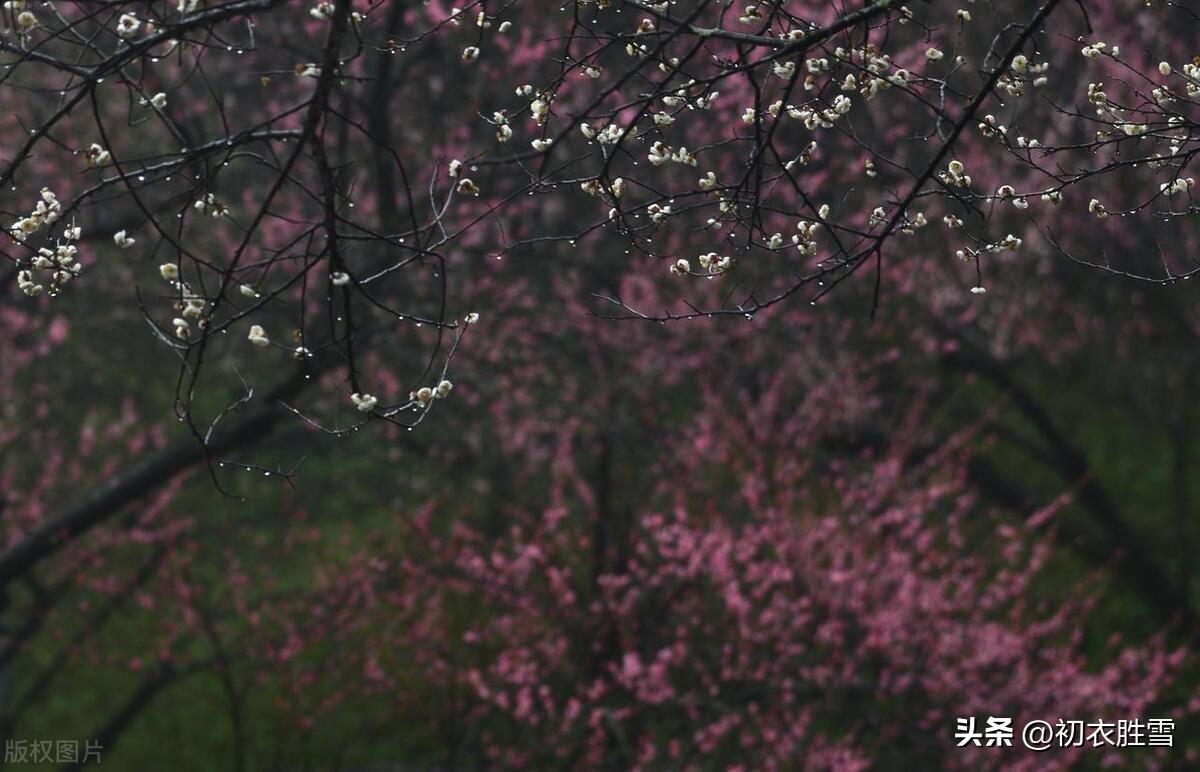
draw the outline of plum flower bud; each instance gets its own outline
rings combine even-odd
[[[243,283],[239,288],[239,291],[243,296],[251,298],[257,298],[259,294],[254,287]]]
[[[422,387],[415,393],[416,400],[423,405],[428,403],[433,397],[433,390],[428,387]]]
[[[150,98],[150,104],[159,110],[164,109],[167,103],[167,99],[166,94],[162,92],[159,92]]]
[[[370,412],[374,409],[379,400],[376,397],[367,393],[352,393],[351,400],[358,410],[365,413]]]
[[[1170,64],[1165,61],[1159,62],[1158,69],[1161,75],[1167,76],[1171,74],[1172,68]]]
[[[113,239],[116,246],[122,249],[126,249],[133,246],[136,242],[136,240],[128,236],[125,230],[120,230],[114,234]]]
[[[251,326],[248,335],[248,340],[254,345],[261,347],[269,346],[269,340],[262,326],[256,324]]]
[[[447,397],[453,389],[453,384],[448,380],[443,379],[436,387],[435,392],[437,397],[442,398]]]
[[[986,288],[982,286],[975,286],[970,289],[970,293],[978,295],[986,293]]]
[[[331,283],[335,286],[344,286],[350,283],[350,277],[348,273],[344,272],[336,272],[331,275]]]
[[[926,49],[925,55],[928,60],[933,61],[937,61],[943,59],[944,55],[943,52],[936,48],[931,48]]]
[[[474,46],[468,46],[462,51],[461,58],[463,62],[468,63],[474,62],[478,58],[480,51],[478,47]]]

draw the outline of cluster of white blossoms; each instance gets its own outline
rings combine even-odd
[[[38,24],[38,20],[36,16],[28,6],[27,0],[7,0],[3,5],[4,8],[15,22],[17,31],[20,35],[25,36],[34,30]]]
[[[122,229],[116,232],[113,237],[114,243],[118,248],[125,249],[132,247],[136,242],[136,240],[128,235],[126,231]]]
[[[1024,84],[1031,83],[1036,89],[1048,84],[1048,77],[1045,73],[1049,70],[1049,62],[1033,63],[1023,54],[1016,54],[1010,63],[1009,70],[1001,75],[997,82],[997,90],[1011,97],[1021,97],[1024,93]]]
[[[1081,54],[1085,57],[1091,59],[1097,58],[1103,54],[1107,48],[1107,44],[1103,42],[1096,42],[1084,46],[1081,50]],[[1114,46],[1107,52],[1112,56],[1119,56],[1119,48]]]
[[[791,240],[801,254],[808,255],[813,255],[817,254],[818,244],[816,240],[816,235],[820,229],[820,223],[804,221],[803,220],[797,223],[797,229],[798,233],[793,235]],[[822,217],[828,216],[828,208],[824,207],[825,212]]]
[[[428,405],[432,400],[448,397],[453,388],[453,384],[448,380],[443,379],[435,387],[422,387],[413,391],[409,395],[410,399],[422,406]]]
[[[1182,69],[1187,81],[1185,84],[1186,92],[1189,97],[1195,97],[1200,94],[1200,64],[1193,61],[1184,64]],[[1160,64],[1160,72],[1162,68]]]
[[[447,21],[454,28],[460,27],[463,21],[463,12],[461,8],[457,7],[453,7],[450,11]],[[485,11],[480,11],[475,18],[475,26],[480,29],[490,29],[493,25],[493,18],[488,16]],[[506,32],[512,27],[511,22],[505,22],[499,24],[498,31],[502,33]]]
[[[43,227],[51,225],[61,216],[62,207],[55,194],[47,188],[43,188],[40,192],[40,197],[32,212],[27,216],[16,221],[10,228],[10,234],[15,240],[24,241]]]
[[[456,189],[458,193],[465,195],[479,196],[481,192],[477,185],[470,178],[464,177],[459,179],[461,172],[463,165],[460,160],[454,159],[449,162],[448,167],[448,174],[451,179],[458,179]]]
[[[378,402],[378,398],[368,393],[356,393],[351,394],[351,400],[355,406],[360,412],[369,413],[374,409]]]
[[[1187,178],[1178,178],[1171,182],[1167,183],[1160,184],[1160,191],[1164,194],[1169,196],[1188,191],[1195,183],[1194,178],[1189,177]]]
[[[496,129],[496,140],[501,143],[509,142],[513,135],[513,130],[509,122],[507,111],[501,110],[493,113],[491,123]]]
[[[494,18],[488,16],[486,12],[481,10],[476,14],[474,26],[480,30],[493,28]],[[463,62],[470,63],[478,59],[481,52],[479,47],[475,45],[469,45],[463,49],[460,57]],[[452,7],[447,21],[450,26],[457,28],[461,26],[464,20],[464,14],[462,8]],[[501,34],[507,33],[512,27],[512,22],[504,21],[497,26],[497,32]]]
[[[585,122],[580,124],[580,132],[588,139],[595,139],[603,145],[613,145],[617,143],[626,132],[621,126],[615,123],[609,124],[598,132],[589,124]],[[636,130],[631,127],[628,132],[628,136],[633,137],[637,135]]]
[[[37,296],[45,292],[52,296],[58,294],[62,286],[81,274],[82,267],[77,258],[77,242],[81,236],[81,227],[71,225],[64,229],[60,239],[52,246],[42,246],[33,258],[27,261],[18,261],[19,268],[17,279],[19,289],[28,296]],[[9,232],[14,240],[24,243],[43,227],[48,228],[60,218],[63,208],[53,192],[44,188],[34,209],[29,215],[18,220],[10,227]]]
[[[308,12],[310,16],[320,21],[327,21],[331,19],[336,5],[328,0],[322,0]],[[360,12],[352,11],[349,17],[356,23],[362,22],[366,16]]]
[[[1001,137],[1007,134],[1007,127],[1002,124],[997,123],[995,116],[987,113],[977,127],[981,135],[987,138],[996,138]]]
[[[695,275],[711,277],[727,272],[732,266],[732,258],[728,256],[721,256],[714,252],[700,255],[697,259],[701,272],[693,273],[690,261],[685,258],[680,258],[674,261],[669,267],[669,272],[673,275]]]
[[[193,291],[188,284],[180,279],[179,265],[175,263],[164,263],[159,266],[160,276],[171,285],[178,294],[178,299],[175,306],[180,315],[172,320],[175,336],[181,340],[189,339],[191,332],[191,320],[201,320],[197,323],[202,329],[206,323],[202,318],[207,304],[207,300]]]
[[[914,216],[910,218],[906,215],[900,229],[901,233],[908,235],[914,235],[917,230],[928,226],[928,221],[923,212],[917,212]]]
[[[601,181],[597,179],[583,181],[580,185],[581,190],[591,196],[600,196],[604,189]],[[612,196],[616,199],[620,199],[624,195],[625,185],[623,178],[618,177],[612,180],[610,186]]]
[[[215,218],[227,215],[229,211],[227,207],[222,203],[218,202],[214,194],[209,193],[193,202],[193,207],[197,212],[206,213]]]
[[[656,141],[651,147],[648,158],[651,165],[657,167],[669,162],[693,166],[697,166],[697,159],[684,145],[676,149],[664,144],[660,141]]]

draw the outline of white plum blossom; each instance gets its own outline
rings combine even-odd
[[[118,34],[123,38],[129,38],[135,35],[142,22],[131,14],[123,14],[119,17],[116,29]]]
[[[97,143],[92,143],[85,152],[85,158],[88,165],[94,167],[107,164],[111,157],[110,153]]]
[[[378,402],[377,397],[368,393],[352,393],[351,400],[355,406],[360,412],[369,413],[374,409]]]
[[[265,332],[264,328],[260,325],[255,324],[250,327],[248,335],[248,339],[254,346],[264,347],[269,345],[269,339]]]
[[[116,246],[122,249],[127,249],[131,247],[136,243],[135,239],[127,235],[126,230],[120,230],[114,234],[113,239]]]

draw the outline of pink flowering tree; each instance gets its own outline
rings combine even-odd
[[[1187,291],[1195,248],[1196,12],[1182,3],[789,3],[385,3],[258,0],[33,4],[14,0],[0,8],[0,202],[6,233],[0,236],[0,534],[0,722],[6,738],[74,733],[130,748],[129,764],[159,763],[135,738],[187,702],[214,706],[222,728],[200,751],[243,769],[383,761],[524,768],[1058,768],[1130,758],[1082,748],[1044,756],[952,746],[955,717],[990,713],[1022,719],[1188,717],[1195,666],[1181,654],[1195,639],[1190,407],[1179,397],[1193,380],[1196,304]],[[1138,755],[1145,766],[1191,763],[1184,749]],[[78,678],[91,684],[72,711],[60,707]],[[1116,417],[1100,440],[1092,426],[1099,411]],[[1104,363],[1103,389],[1080,376]]]

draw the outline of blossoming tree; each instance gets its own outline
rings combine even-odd
[[[1160,368],[1156,343],[1181,361],[1197,333],[1188,295],[1136,295],[1182,288],[1196,268],[1192,160],[1198,148],[1196,10],[1177,2],[717,3],[710,0],[470,3],[216,1],[8,3],[0,10],[0,159],[3,465],[4,730],[27,729],[70,667],[137,680],[85,730],[114,743],[161,693],[195,675],[215,679],[240,768],[290,756],[279,737],[321,738],[323,754],[355,734],[324,725],[347,706],[387,705],[371,730],[389,732],[398,715],[443,739],[408,751],[455,764],[476,753],[501,766],[785,767],[803,757],[816,768],[1029,763],[1007,755],[953,755],[943,734],[956,713],[1001,709],[1034,718],[1178,708],[1179,646],[1192,639],[1187,407],[1170,410],[1178,538],[1162,546],[1123,510],[1075,438],[1028,380],[1047,376],[1025,362],[1078,368],[1101,330],[1134,391],[1176,405],[1183,368]],[[1066,552],[1134,597],[1162,637],[1098,648],[1085,638],[1093,593],[1065,591],[1058,611],[1031,602]],[[1014,447],[1049,481],[1017,486],[987,452]],[[380,507],[349,494],[402,482],[381,523],[340,510]],[[287,493],[249,525],[220,514],[281,484]],[[1111,310],[1131,298],[1121,279],[1150,311],[1131,320]],[[906,720],[932,733],[900,744]],[[261,714],[288,728],[263,741]]]

